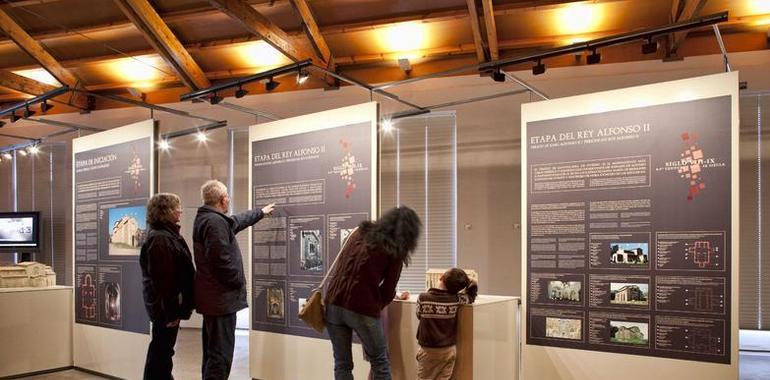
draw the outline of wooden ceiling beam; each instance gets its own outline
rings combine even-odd
[[[486,61],[486,58],[484,46],[484,41],[481,34],[481,31],[478,12],[475,0],[466,0],[467,4],[469,21],[471,25],[476,53],[477,61],[481,63]]]
[[[678,15],[676,20],[674,22],[686,21],[698,15],[705,5],[708,0],[675,0],[672,4],[672,15]],[[675,54],[677,50],[689,32],[689,30],[673,33],[670,37],[670,42],[667,49],[668,55]],[[681,13],[677,12],[681,8]],[[681,1],[684,4],[680,4]]]
[[[4,31],[18,46],[28,54],[57,80],[64,85],[74,88],[85,88],[83,84],[79,78],[59,63],[38,41],[34,39],[15,22],[4,10],[0,9],[0,29]],[[88,109],[88,100],[81,94],[77,93],[69,98],[69,104],[79,108]]]
[[[202,70],[186,50],[167,25],[147,0],[113,0],[129,19],[142,33],[150,44],[178,74],[181,81],[189,88],[197,90],[209,87],[211,84]]]
[[[290,0],[293,7],[300,16],[302,20],[303,28],[317,55],[326,65],[331,71],[334,71],[334,66],[333,57],[329,47],[319,28],[314,16],[306,0]]]
[[[6,70],[0,70],[0,86],[27,94],[36,96],[57,89],[58,87],[44,83],[22,76]]]
[[[288,36],[286,32],[281,29],[247,3],[240,0],[208,0],[210,4],[241,24],[247,30],[252,33],[261,37],[268,43],[290,59],[296,61],[311,59],[318,63],[323,62],[312,50],[299,44]]]
[[[496,26],[495,17],[492,0],[481,0],[486,30],[488,47],[490,59],[494,61],[499,59],[499,50]]]

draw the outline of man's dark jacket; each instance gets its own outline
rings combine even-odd
[[[242,230],[257,223],[264,216],[260,209],[251,210],[237,215],[228,216],[213,207],[205,205],[198,209],[193,228],[194,255],[197,272],[195,278],[195,306],[197,311],[203,315],[218,316],[234,313],[247,307],[246,292],[246,280],[244,274],[241,253],[235,235]]]
[[[151,321],[158,323],[168,323],[180,319],[189,319],[194,306],[193,294],[194,268],[190,251],[184,239],[179,233],[179,226],[175,224],[151,224],[145,242],[142,246],[140,253],[140,266],[142,271],[143,293],[146,308]]]

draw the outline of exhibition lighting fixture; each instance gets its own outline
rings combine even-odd
[[[0,128],[4,127],[6,124],[5,122],[1,121],[0,122]]]
[[[382,121],[382,131],[386,133],[388,133],[392,132],[393,128],[393,124],[391,120],[386,120],[388,119]]]
[[[598,50],[594,49],[591,54],[588,55],[586,60],[587,64],[591,65],[600,63],[601,61],[601,54],[596,51]]]
[[[265,89],[267,92],[271,92],[272,91],[280,85],[280,82],[275,81],[271,76],[268,81],[265,84]]]
[[[16,150],[18,151],[16,152],[22,156],[26,156],[27,154],[27,152],[26,151],[22,149],[23,150]]]
[[[642,45],[642,53],[645,54],[651,54],[656,53],[658,49],[658,44],[656,40],[655,42],[651,36],[647,41],[647,42]]]
[[[408,58],[399,58],[398,61],[399,66],[404,72],[409,73],[411,72],[412,68],[411,64]]]
[[[546,68],[545,66],[540,59],[539,61],[538,59],[537,64],[533,65],[532,70],[532,74],[535,75],[540,75],[546,72]]]
[[[210,104],[215,105],[221,102],[223,99],[222,97],[218,96],[216,92],[209,98],[209,100]]]
[[[197,140],[200,142],[205,142],[209,139],[204,131],[199,131],[196,135]]]
[[[29,106],[25,106],[24,113],[23,112],[24,118],[28,118],[36,113],[35,112],[35,111],[30,110]]]
[[[37,145],[30,145],[28,149],[30,154],[36,155],[35,154],[39,153],[39,147],[38,149]]]
[[[44,114],[49,110],[53,108],[54,106],[55,105],[48,104],[46,99],[40,105],[41,112]]]
[[[161,139],[159,143],[159,148],[165,151],[169,150],[170,148],[170,143],[165,139]]]
[[[8,159],[6,160],[11,160],[12,158],[11,154],[7,152],[4,152],[3,154],[3,158]]]
[[[304,60],[256,74],[249,76],[217,84],[205,89],[200,90],[184,94],[180,97],[180,101],[184,101],[208,97],[220,91],[233,88],[239,88],[248,83],[269,79],[276,85],[271,85],[273,90],[276,87],[278,82],[274,81],[273,78],[284,74],[297,72],[312,65],[312,60]],[[267,83],[265,88],[271,91]]]
[[[492,79],[496,82],[505,82],[506,77],[505,76],[499,68],[492,72]]]
[[[309,74],[307,71],[300,69],[297,74],[297,83],[301,85],[302,84],[306,82],[309,78]]]
[[[235,97],[238,98],[243,98],[247,93],[248,95],[248,91],[243,89],[242,86],[239,86],[235,93]]]

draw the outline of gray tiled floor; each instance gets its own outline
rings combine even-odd
[[[200,337],[200,330],[192,329],[181,329],[179,335],[175,360],[174,377],[179,380],[191,380],[200,379],[200,362],[201,358]],[[740,352],[740,380],[770,380],[770,352]],[[249,379],[248,370],[248,333],[240,329],[236,337],[236,352],[230,379],[235,380],[242,380]],[[29,380],[100,380],[100,377],[74,370],[68,370],[54,373],[22,378]]]

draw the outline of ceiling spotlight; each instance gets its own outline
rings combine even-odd
[[[298,84],[302,84],[308,80],[309,78],[309,74],[307,71],[303,70],[299,70],[297,74],[297,82]]]
[[[535,75],[540,75],[544,73],[545,73],[546,69],[545,65],[539,60],[538,60],[536,65],[533,65],[532,70],[532,74]]]
[[[388,119],[384,120],[383,120],[381,125],[382,127],[382,131],[388,133],[390,133],[393,129],[393,124],[391,120],[386,120]]]
[[[26,156],[27,154],[27,152],[26,151],[22,149],[23,150],[17,150],[16,152],[22,156]]]
[[[199,131],[196,135],[197,140],[200,142],[205,142],[209,139],[204,131]]]
[[[10,120],[13,124],[14,123],[22,118],[21,117],[15,114],[15,112],[10,114]]]
[[[30,110],[28,105],[27,105],[24,110],[24,114],[23,112],[24,118],[28,118],[36,113],[35,111]]]
[[[601,54],[599,53],[595,50],[593,50],[591,54],[587,56],[587,64],[591,65],[600,63],[601,59]]]
[[[241,85],[240,87],[239,85],[238,90],[235,91],[235,97],[237,98],[241,98],[248,94],[248,91],[243,89]]]
[[[274,81],[272,77],[265,83],[265,88],[267,92],[271,92],[272,91],[279,86],[280,82]]]
[[[497,68],[496,70],[492,72],[492,79],[496,82],[505,82],[505,78],[506,79],[505,75],[500,68]]]
[[[47,100],[44,100],[40,105],[40,107],[41,113],[45,114],[48,111],[54,107],[54,105],[50,104],[47,103]]]
[[[11,154],[7,152],[4,152],[2,155],[2,157],[8,160],[11,160],[12,158]]]
[[[216,92],[209,98],[209,101],[211,105],[215,105],[219,103],[223,100],[223,98],[217,95]]]
[[[0,128],[4,127],[6,124],[4,121],[0,121]]]
[[[645,44],[642,45],[642,53],[645,54],[651,54],[656,53],[658,49],[658,45],[657,41],[652,41],[654,40],[650,37]]]
[[[411,64],[408,58],[399,58],[398,61],[399,66],[404,72],[409,73],[411,72],[412,68]]]
[[[167,139],[161,139],[158,144],[159,148],[162,150],[166,151],[170,149],[170,145]]]
[[[34,155],[38,153],[39,153],[39,147],[38,149],[37,145],[32,145],[28,147],[28,149],[29,153]]]

